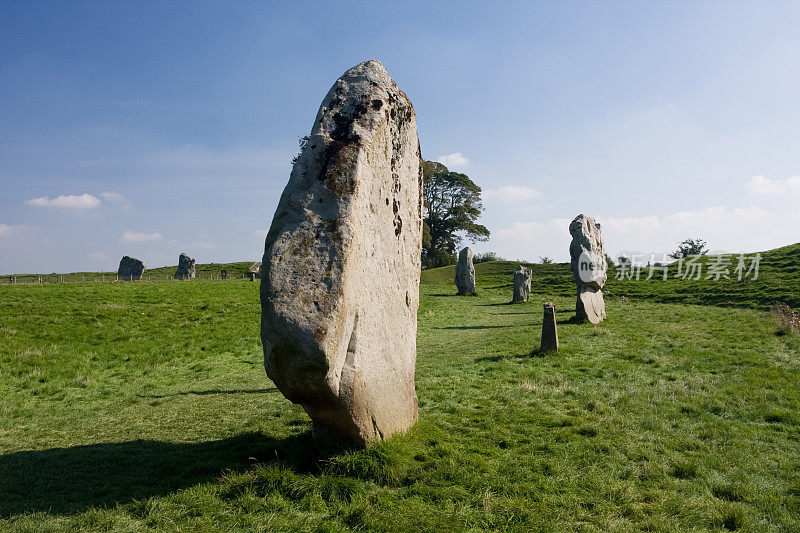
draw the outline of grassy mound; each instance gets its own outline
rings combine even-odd
[[[417,381],[421,421],[409,433],[362,451],[314,450],[308,417],[276,391],[264,372],[258,334],[258,285],[244,281],[176,283],[78,283],[0,286],[0,529],[7,531],[122,530],[304,531],[627,530],[800,530],[800,386],[800,342],[796,334],[776,335],[773,316],[757,310],[652,302],[651,298],[607,299],[609,319],[599,326],[571,323],[574,306],[571,279],[565,265],[535,266],[533,299],[527,304],[509,305],[511,263],[478,264],[478,297],[456,297],[448,269],[424,272],[419,317]],[[537,352],[544,300],[556,301],[562,351],[542,357]],[[641,282],[658,299],[658,285]]]
[[[608,281],[605,288],[613,296],[640,299],[668,303],[683,303],[729,307],[740,307],[767,310],[777,301],[782,301],[795,308],[800,308],[800,243],[761,253],[758,278],[739,281],[734,273],[739,256],[731,256],[728,268],[730,279],[707,279],[710,264],[715,260],[713,256],[706,256],[701,259],[702,271],[700,280],[678,278],[678,264],[673,264],[668,269],[668,279],[663,281],[663,270],[654,270],[651,280],[647,278],[651,271],[643,267],[640,279],[629,279],[626,272],[613,267],[608,270]],[[545,265],[513,262],[486,262],[475,265],[477,279],[487,286],[496,287],[511,287],[514,271],[519,263],[533,269],[532,290],[543,295],[566,296],[573,294],[575,289],[569,263],[562,263]],[[454,266],[424,271],[422,277],[424,283],[442,285],[452,285],[454,276]],[[750,266],[752,254],[746,254],[746,267]]]

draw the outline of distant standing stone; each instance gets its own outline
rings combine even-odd
[[[576,315],[577,319],[585,319],[594,324],[601,322],[606,316],[605,307],[602,290],[607,278],[607,264],[604,243],[601,226],[591,218],[581,214],[571,222],[569,229],[572,239],[570,246],[571,266],[577,290]]]
[[[523,303],[528,301],[531,291],[531,281],[532,273],[531,269],[519,265],[514,273],[513,284],[513,303]]]
[[[313,420],[313,435],[316,442],[341,441],[363,446],[411,428],[418,418],[418,403],[415,386],[416,339],[419,296],[423,201],[421,160],[414,107],[378,61],[367,61],[348,70],[331,88],[322,103],[310,135],[293,168],[267,235],[261,269],[261,333],[267,374],[288,399],[301,405]]]
[[[181,253],[179,257],[179,262],[178,267],[175,273],[174,278],[178,280],[185,280],[194,279],[196,275],[195,260],[185,253]]]
[[[249,280],[252,282],[256,281],[257,275],[257,273],[252,271],[251,270],[248,274]]]
[[[456,267],[455,281],[459,295],[474,295],[476,290],[475,271],[473,261],[474,253],[469,247],[465,247],[459,254],[459,258]]]
[[[544,304],[543,309],[543,321],[541,337],[540,352],[557,351],[559,346],[556,321],[555,304],[550,302]]]
[[[252,265],[251,266],[249,270],[250,272],[255,274],[255,275],[256,280],[261,278],[261,262],[257,262]]]
[[[227,270],[224,269],[220,271],[220,278],[224,280],[225,279],[227,279],[228,274]]]
[[[146,267],[145,263],[138,259],[128,256],[124,256],[121,260],[118,269],[118,279],[122,281],[129,281],[140,280]]]

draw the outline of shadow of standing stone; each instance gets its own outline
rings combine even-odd
[[[557,351],[559,346],[556,321],[555,308],[555,304],[551,302],[546,302],[543,307],[543,321],[541,337],[540,352]]]

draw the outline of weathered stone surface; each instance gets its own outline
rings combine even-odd
[[[555,303],[548,302],[543,305],[543,321],[541,337],[540,352],[557,351],[559,346],[556,321]]]
[[[120,261],[117,275],[119,280],[128,281],[140,280],[146,267],[145,263],[138,259],[128,256],[124,256]]]
[[[268,232],[261,269],[262,336],[267,374],[287,398],[301,405],[313,420],[313,434],[317,440],[344,440],[361,446],[407,429],[417,421],[418,406],[415,389],[416,333],[419,292],[422,217],[422,170],[415,114],[411,103],[378,61],[367,61],[347,71],[332,87],[320,106],[310,137],[294,166]]]
[[[180,280],[185,280],[194,279],[196,275],[195,260],[185,253],[181,253],[179,257],[179,262],[178,267],[173,278]]]
[[[248,279],[253,282],[256,281],[257,277],[257,273],[252,271],[249,271],[248,274]]]
[[[514,273],[513,282],[513,294],[512,303],[523,303],[528,301],[531,291],[531,283],[532,273],[531,269],[519,265]]]
[[[577,289],[576,316],[580,319],[586,319],[595,324],[603,320],[606,316],[605,307],[602,290],[607,278],[607,266],[605,250],[601,226],[591,218],[581,214],[572,221],[569,228],[572,239],[570,246],[571,265]]]
[[[473,263],[473,259],[474,255],[472,250],[468,246],[459,252],[459,258],[456,267],[455,281],[459,295],[474,295],[476,290],[475,281],[475,271]]]

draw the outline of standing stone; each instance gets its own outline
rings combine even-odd
[[[257,273],[252,271],[251,270],[248,274],[249,280],[252,282],[256,281],[257,277]]]
[[[555,308],[555,303],[549,302],[544,304],[543,309],[543,323],[542,328],[540,350],[541,352],[558,351],[559,344],[557,330]]]
[[[262,339],[267,373],[287,399],[300,404],[313,420],[313,434],[316,441],[342,441],[362,446],[408,429],[417,421],[418,403],[415,388],[416,337],[420,271],[422,215],[422,170],[415,114],[411,103],[378,61],[366,61],[347,71],[332,87],[320,106],[310,137],[298,157],[267,234],[261,270]]]
[[[227,270],[223,269],[220,272],[220,279],[224,280],[227,279],[228,274]]]
[[[260,279],[261,275],[261,262],[257,262],[250,266],[249,272],[255,274],[255,279]]]
[[[473,263],[474,252],[468,247],[464,247],[459,254],[459,258],[456,267],[455,281],[459,295],[474,295],[476,291],[475,282],[475,271]]]
[[[195,260],[185,253],[181,253],[179,257],[179,262],[178,267],[175,273],[174,278],[178,280],[185,280],[194,279],[196,275]]]
[[[519,265],[514,273],[513,284],[513,303],[523,303],[528,301],[531,291],[531,281],[532,273],[531,269]]]
[[[9,276],[9,283],[11,284],[15,284],[16,282],[16,278],[13,276]]]
[[[128,281],[141,280],[144,271],[146,267],[145,263],[138,259],[128,256],[124,256],[120,261],[117,274],[120,281]]]
[[[570,246],[571,265],[577,289],[576,316],[579,320],[586,319],[595,325],[606,317],[605,307],[602,290],[607,278],[607,263],[601,226],[591,218],[581,214],[571,222],[569,229],[572,239]]]

